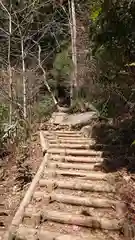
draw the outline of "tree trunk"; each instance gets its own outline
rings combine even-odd
[[[72,22],[72,16],[71,7],[70,0],[68,0],[69,14],[69,22],[70,30],[71,38],[71,42],[72,56],[72,62],[73,60],[73,40],[72,42],[73,37],[73,33]],[[74,82],[74,70],[72,70],[70,77],[71,78],[70,81],[70,93],[71,107],[73,103],[73,96]]]
[[[26,100],[26,79],[25,72],[26,74],[25,65],[25,61],[24,57],[25,59],[24,52],[24,46],[23,37],[21,37],[21,48],[22,60],[22,64],[23,78],[23,111],[24,119],[28,118],[27,117],[27,108],[26,103],[27,105]]]
[[[76,40],[76,22],[75,5],[74,0],[71,0],[71,3],[70,0],[68,2],[69,9],[69,13],[70,19],[69,17],[70,30],[71,38],[72,54],[72,59],[74,68],[73,69],[71,75],[71,87],[70,91],[71,105],[73,104],[74,91],[76,92],[78,88],[77,79],[77,61]]]
[[[41,48],[40,44],[36,42],[33,40],[33,43],[34,41],[36,45],[37,43],[38,49],[38,62],[39,66],[41,69],[43,73],[44,83],[47,88],[47,89],[51,96],[55,105],[59,104],[58,103],[49,85],[46,79],[46,72],[42,65],[41,60]]]
[[[73,53],[72,57],[74,65],[74,84],[77,91],[78,86],[77,81],[77,57],[76,42],[76,20],[75,5],[74,0],[71,0],[71,6],[72,20],[72,24],[73,32],[72,30],[73,34],[72,39],[73,44],[72,45],[73,49]]]
[[[12,77],[11,62],[10,58],[11,52],[11,40],[12,26],[11,15],[9,15],[9,36],[8,51],[8,59],[9,75],[9,96],[10,100],[9,113],[9,123],[11,126],[12,122],[12,116],[13,108],[12,110],[13,95],[13,86]]]

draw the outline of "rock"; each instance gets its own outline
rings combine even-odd
[[[67,113],[69,110],[69,108],[57,106],[58,111],[61,112]]]
[[[54,112],[52,115],[51,120],[50,118],[50,123],[53,124],[58,125],[62,123],[64,119],[68,116],[68,114],[63,112]]]
[[[88,125],[85,126],[81,129],[81,133],[86,137],[91,137],[92,133],[92,126]]]
[[[90,124],[91,124],[92,121],[98,118],[98,114],[94,112],[85,112],[85,113],[69,114],[71,115],[66,114],[68,115],[64,117],[60,124],[63,125],[68,125],[72,127],[75,126],[73,127],[77,126],[81,126],[79,127],[84,126]]]
[[[108,118],[108,124],[111,126],[113,126],[113,118]]]
[[[73,227],[73,231],[80,231],[80,227],[76,225],[73,225],[72,229]]]
[[[125,218],[127,214],[127,209],[128,211],[127,206],[124,202],[120,202],[116,204],[116,216],[120,219]]]
[[[51,120],[50,118],[50,123],[56,125],[65,126],[69,126],[73,127],[77,126],[81,127],[92,123],[92,121],[98,118],[98,114],[94,112],[89,112],[73,114],[69,114],[64,112],[54,112],[52,115]]]

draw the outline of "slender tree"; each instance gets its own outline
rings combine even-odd
[[[10,13],[8,10],[2,2],[1,0],[0,3],[0,4],[3,10],[7,13],[8,17],[8,34],[7,32],[8,36],[8,64],[9,80],[9,96],[10,100],[9,111],[9,123],[11,126],[12,122],[12,117],[13,109],[12,111],[13,95],[13,86],[12,75],[11,60],[11,40],[12,28],[12,24],[11,9],[11,1],[10,4]]]
[[[77,75],[77,58],[76,41],[77,32],[76,29],[76,20],[75,5],[74,0],[68,1],[69,11],[69,21],[71,37],[72,54],[72,59],[74,67],[72,72],[71,75],[71,89],[70,93],[71,97],[71,104],[72,106],[74,92],[74,90],[76,94],[78,90]]]
[[[41,60],[41,47],[39,43],[34,41],[35,45],[36,43],[38,47],[38,65],[41,70],[42,70],[43,74],[44,81],[45,85],[46,86],[48,91],[50,94],[55,105],[57,105],[58,102],[57,101],[52,91],[51,90],[51,89],[46,79],[46,72],[42,65]]]

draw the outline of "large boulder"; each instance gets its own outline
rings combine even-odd
[[[68,115],[67,113],[61,112],[54,112],[52,115],[52,116],[49,122],[52,124],[57,125],[61,124]]]
[[[90,111],[92,112],[78,113],[74,114],[70,114],[64,117],[60,124],[61,125],[68,125],[72,127],[78,126],[81,127],[92,123],[93,121],[94,120],[98,118],[98,114],[94,112]]]

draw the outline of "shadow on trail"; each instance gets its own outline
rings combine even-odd
[[[92,133],[92,137],[96,140],[96,144],[93,148],[96,150],[100,150],[103,151],[103,155],[102,155],[104,159],[103,163],[103,167],[104,171],[109,172],[114,172],[119,170],[123,168],[125,168],[130,172],[135,172],[135,144],[131,144],[134,142],[135,138],[135,116],[129,117],[129,116],[124,119],[119,119],[112,124],[110,125],[102,121],[98,122],[93,128]]]

